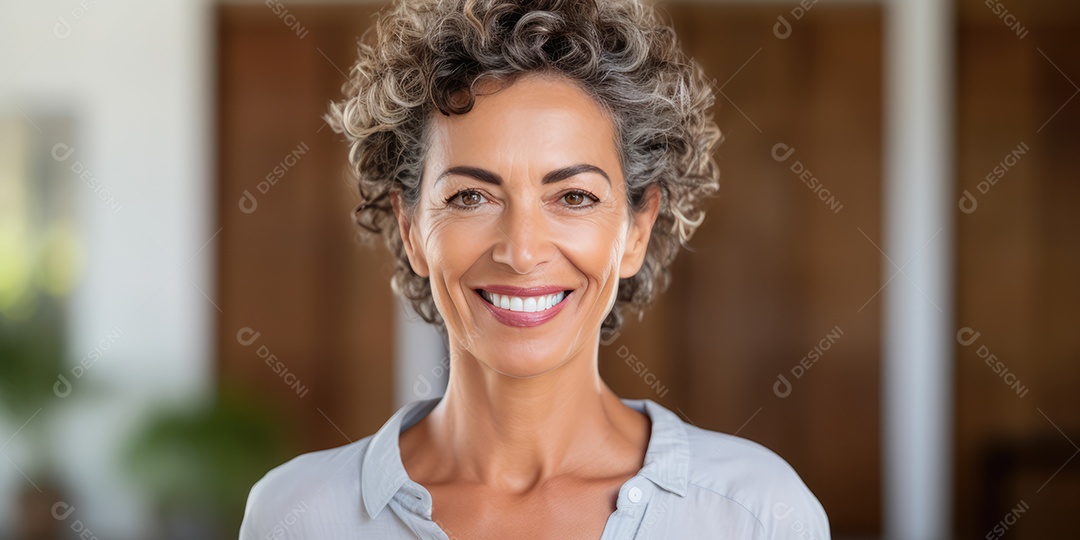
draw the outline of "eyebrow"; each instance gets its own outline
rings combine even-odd
[[[611,181],[607,173],[599,167],[589,164],[577,164],[549,171],[542,179],[542,185],[553,183],[581,174],[591,172],[603,176],[610,185]],[[498,174],[478,167],[466,166],[453,166],[444,171],[435,179],[435,185],[445,177],[451,175],[467,176],[486,183],[501,185],[504,181]]]

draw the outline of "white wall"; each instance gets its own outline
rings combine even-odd
[[[211,275],[213,243],[198,251],[216,231],[211,186],[211,22],[208,4],[200,0],[74,0],[3,1],[0,16],[0,115],[71,113],[75,122],[76,134],[67,144],[76,151],[67,160],[80,162],[118,202],[119,210],[109,207],[85,184],[76,185],[78,228],[85,254],[83,273],[71,307],[69,362],[73,365],[110,333],[122,332],[82,379],[72,380],[75,392],[91,379],[108,390],[87,406],[62,412],[55,445],[66,473],[76,483],[67,488],[78,519],[99,538],[143,537],[147,514],[117,468],[117,451],[151,402],[195,399],[206,396],[211,383],[213,317],[217,311],[195,285],[214,298]],[[12,526],[11,496],[27,482],[0,459],[0,535]],[[17,442],[4,452],[18,454]],[[64,401],[58,398],[53,405],[60,411]]]

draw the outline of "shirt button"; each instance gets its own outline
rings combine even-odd
[[[642,496],[642,492],[640,488],[634,486],[629,489],[627,494],[629,501],[636,504],[641,500]]]

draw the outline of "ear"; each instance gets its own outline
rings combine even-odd
[[[658,184],[653,184],[648,187],[644,196],[645,205],[640,211],[634,212],[620,268],[620,279],[626,279],[633,277],[640,269],[645,258],[653,226],[658,216],[661,200],[661,192]]]
[[[422,249],[419,248],[420,244],[418,233],[405,209],[401,190],[394,189],[390,194],[392,209],[398,224],[400,234],[409,263],[414,272],[421,277],[429,277],[429,272],[427,262]]]

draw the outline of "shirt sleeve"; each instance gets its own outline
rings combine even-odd
[[[831,538],[828,517],[822,505],[792,466],[778,454],[754,441],[730,435],[695,429],[695,448],[702,460],[694,465],[695,474],[690,484],[704,487],[732,501],[752,516],[755,531],[743,536],[764,540],[826,540]],[[725,530],[726,523],[718,523],[718,530]]]
[[[765,528],[765,538],[772,540],[788,539],[795,540],[830,540],[831,534],[827,515],[822,505],[794,470],[785,462],[777,456],[778,463],[774,464],[772,485],[766,496],[768,503],[765,513],[760,518]]]
[[[257,482],[250,490],[246,503],[243,519],[240,527],[239,540],[248,540],[263,539],[268,537],[270,532],[267,527],[265,517],[263,516],[265,505],[263,500],[262,490],[265,485],[265,477]]]

